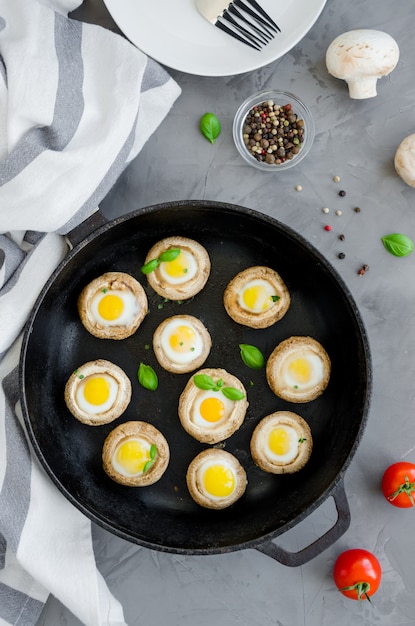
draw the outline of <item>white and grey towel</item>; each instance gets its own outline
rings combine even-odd
[[[26,626],[35,624],[49,593],[55,595],[87,626],[123,626],[123,608],[110,592],[96,566],[89,520],[65,499],[44,473],[31,451],[24,431],[19,404],[18,363],[23,328],[30,311],[44,283],[67,252],[64,234],[92,213],[128,163],[133,159],[166,115],[180,93],[180,88],[162,68],[121,37],[100,27],[68,19],[68,13],[81,4],[81,0],[0,0],[0,509],[0,626],[8,624]]]

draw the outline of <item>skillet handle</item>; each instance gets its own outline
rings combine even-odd
[[[71,250],[80,242],[87,238],[87,236],[100,227],[108,223],[108,221],[98,207],[98,209],[85,220],[79,224],[65,235],[65,238]]]
[[[312,543],[304,548],[297,552],[293,552],[287,551],[271,541],[254,547],[257,550],[285,565],[295,567],[307,563],[333,544],[346,532],[350,524],[350,510],[344,487],[343,481],[340,481],[332,494],[338,515],[336,522],[328,531]]]

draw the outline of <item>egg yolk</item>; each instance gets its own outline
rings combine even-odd
[[[235,485],[235,478],[233,472],[227,467],[221,464],[215,464],[206,468],[203,475],[203,484],[206,491],[211,495],[215,497],[225,497],[229,495],[233,492]]]
[[[189,256],[187,253],[181,250],[177,258],[171,261],[165,262],[163,266],[165,273],[173,278],[177,278],[182,276],[188,272],[190,267]]]
[[[196,333],[191,327],[182,325],[176,328],[171,334],[169,338],[169,342],[172,349],[176,352],[180,353],[189,352],[195,349],[194,348],[196,337]]]
[[[298,383],[306,383],[310,381],[312,370],[310,362],[304,357],[300,357],[295,359],[290,362],[288,367],[289,373]]]
[[[85,380],[83,391],[85,399],[87,402],[93,405],[99,405],[104,404],[108,400],[110,393],[110,385],[108,381],[104,378],[99,376],[91,376]]]
[[[102,318],[108,321],[112,321],[118,318],[122,314],[124,307],[124,302],[120,296],[108,293],[102,297],[98,305],[98,312]]]
[[[261,285],[252,285],[245,288],[242,295],[242,300],[246,308],[252,311],[259,312],[263,312],[270,308],[273,303],[273,300],[265,286]]]
[[[200,414],[203,419],[209,422],[216,422],[220,420],[224,415],[225,409],[223,402],[218,398],[212,397],[208,397],[203,400],[200,405]]]
[[[145,465],[150,459],[149,447],[145,446],[138,440],[130,440],[121,444],[117,450],[116,455],[116,460],[121,467],[129,474],[134,475],[140,473],[142,473]]]
[[[288,453],[290,449],[290,438],[288,432],[284,428],[278,427],[272,430],[269,435],[268,444],[271,451],[276,455],[282,456]]]

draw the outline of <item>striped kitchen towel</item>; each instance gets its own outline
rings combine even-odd
[[[42,286],[68,251],[64,235],[93,212],[126,166],[136,155],[167,114],[180,93],[180,88],[164,70],[122,37],[98,26],[70,20],[67,14],[81,4],[80,0],[0,0],[0,509],[0,625],[13,624],[21,626],[36,624],[47,596],[52,593],[87,626],[120,626],[124,625],[123,608],[110,592],[96,565],[89,520],[66,500],[46,476],[32,452],[25,435],[19,403],[18,361],[23,327]]]

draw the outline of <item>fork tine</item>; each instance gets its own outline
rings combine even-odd
[[[244,3],[242,0],[233,0],[232,4],[237,6],[242,9],[251,16],[265,26],[277,32],[282,32],[278,26],[274,21],[262,8],[255,0],[246,0],[246,2],[250,2],[251,6],[256,8],[258,12],[255,11]]]
[[[227,21],[238,30],[240,34],[247,38],[251,41],[259,45],[259,46],[267,44],[269,40],[264,38],[262,34],[256,35],[250,31],[245,28],[235,20],[233,18],[230,14],[227,8],[222,14],[222,18]],[[247,21],[246,22],[252,29],[252,24]]]
[[[267,25],[271,27],[272,26],[279,32],[281,32],[281,30],[277,24],[275,22],[264,9],[260,6],[256,0],[245,0],[253,7],[264,17],[267,22]]]
[[[258,45],[259,48],[267,43],[267,40],[254,36],[254,34],[246,29],[240,24],[229,14],[228,10],[224,10],[221,17],[232,25],[239,33],[241,35],[246,38],[254,44]]]
[[[233,30],[229,28],[224,24],[217,20],[215,24],[215,26],[234,38],[256,50],[261,50],[261,47],[251,42],[239,35]]]
[[[251,22],[235,7],[232,2],[228,7],[227,11],[233,14],[246,24],[253,30],[256,32],[260,39],[264,41],[264,44],[268,43],[275,35],[267,30],[264,26],[262,30],[255,25]]]
[[[205,19],[218,28],[235,39],[259,51],[265,46],[269,44],[278,32],[281,32],[279,28],[275,23],[259,5],[255,0],[194,0],[197,9]]]

